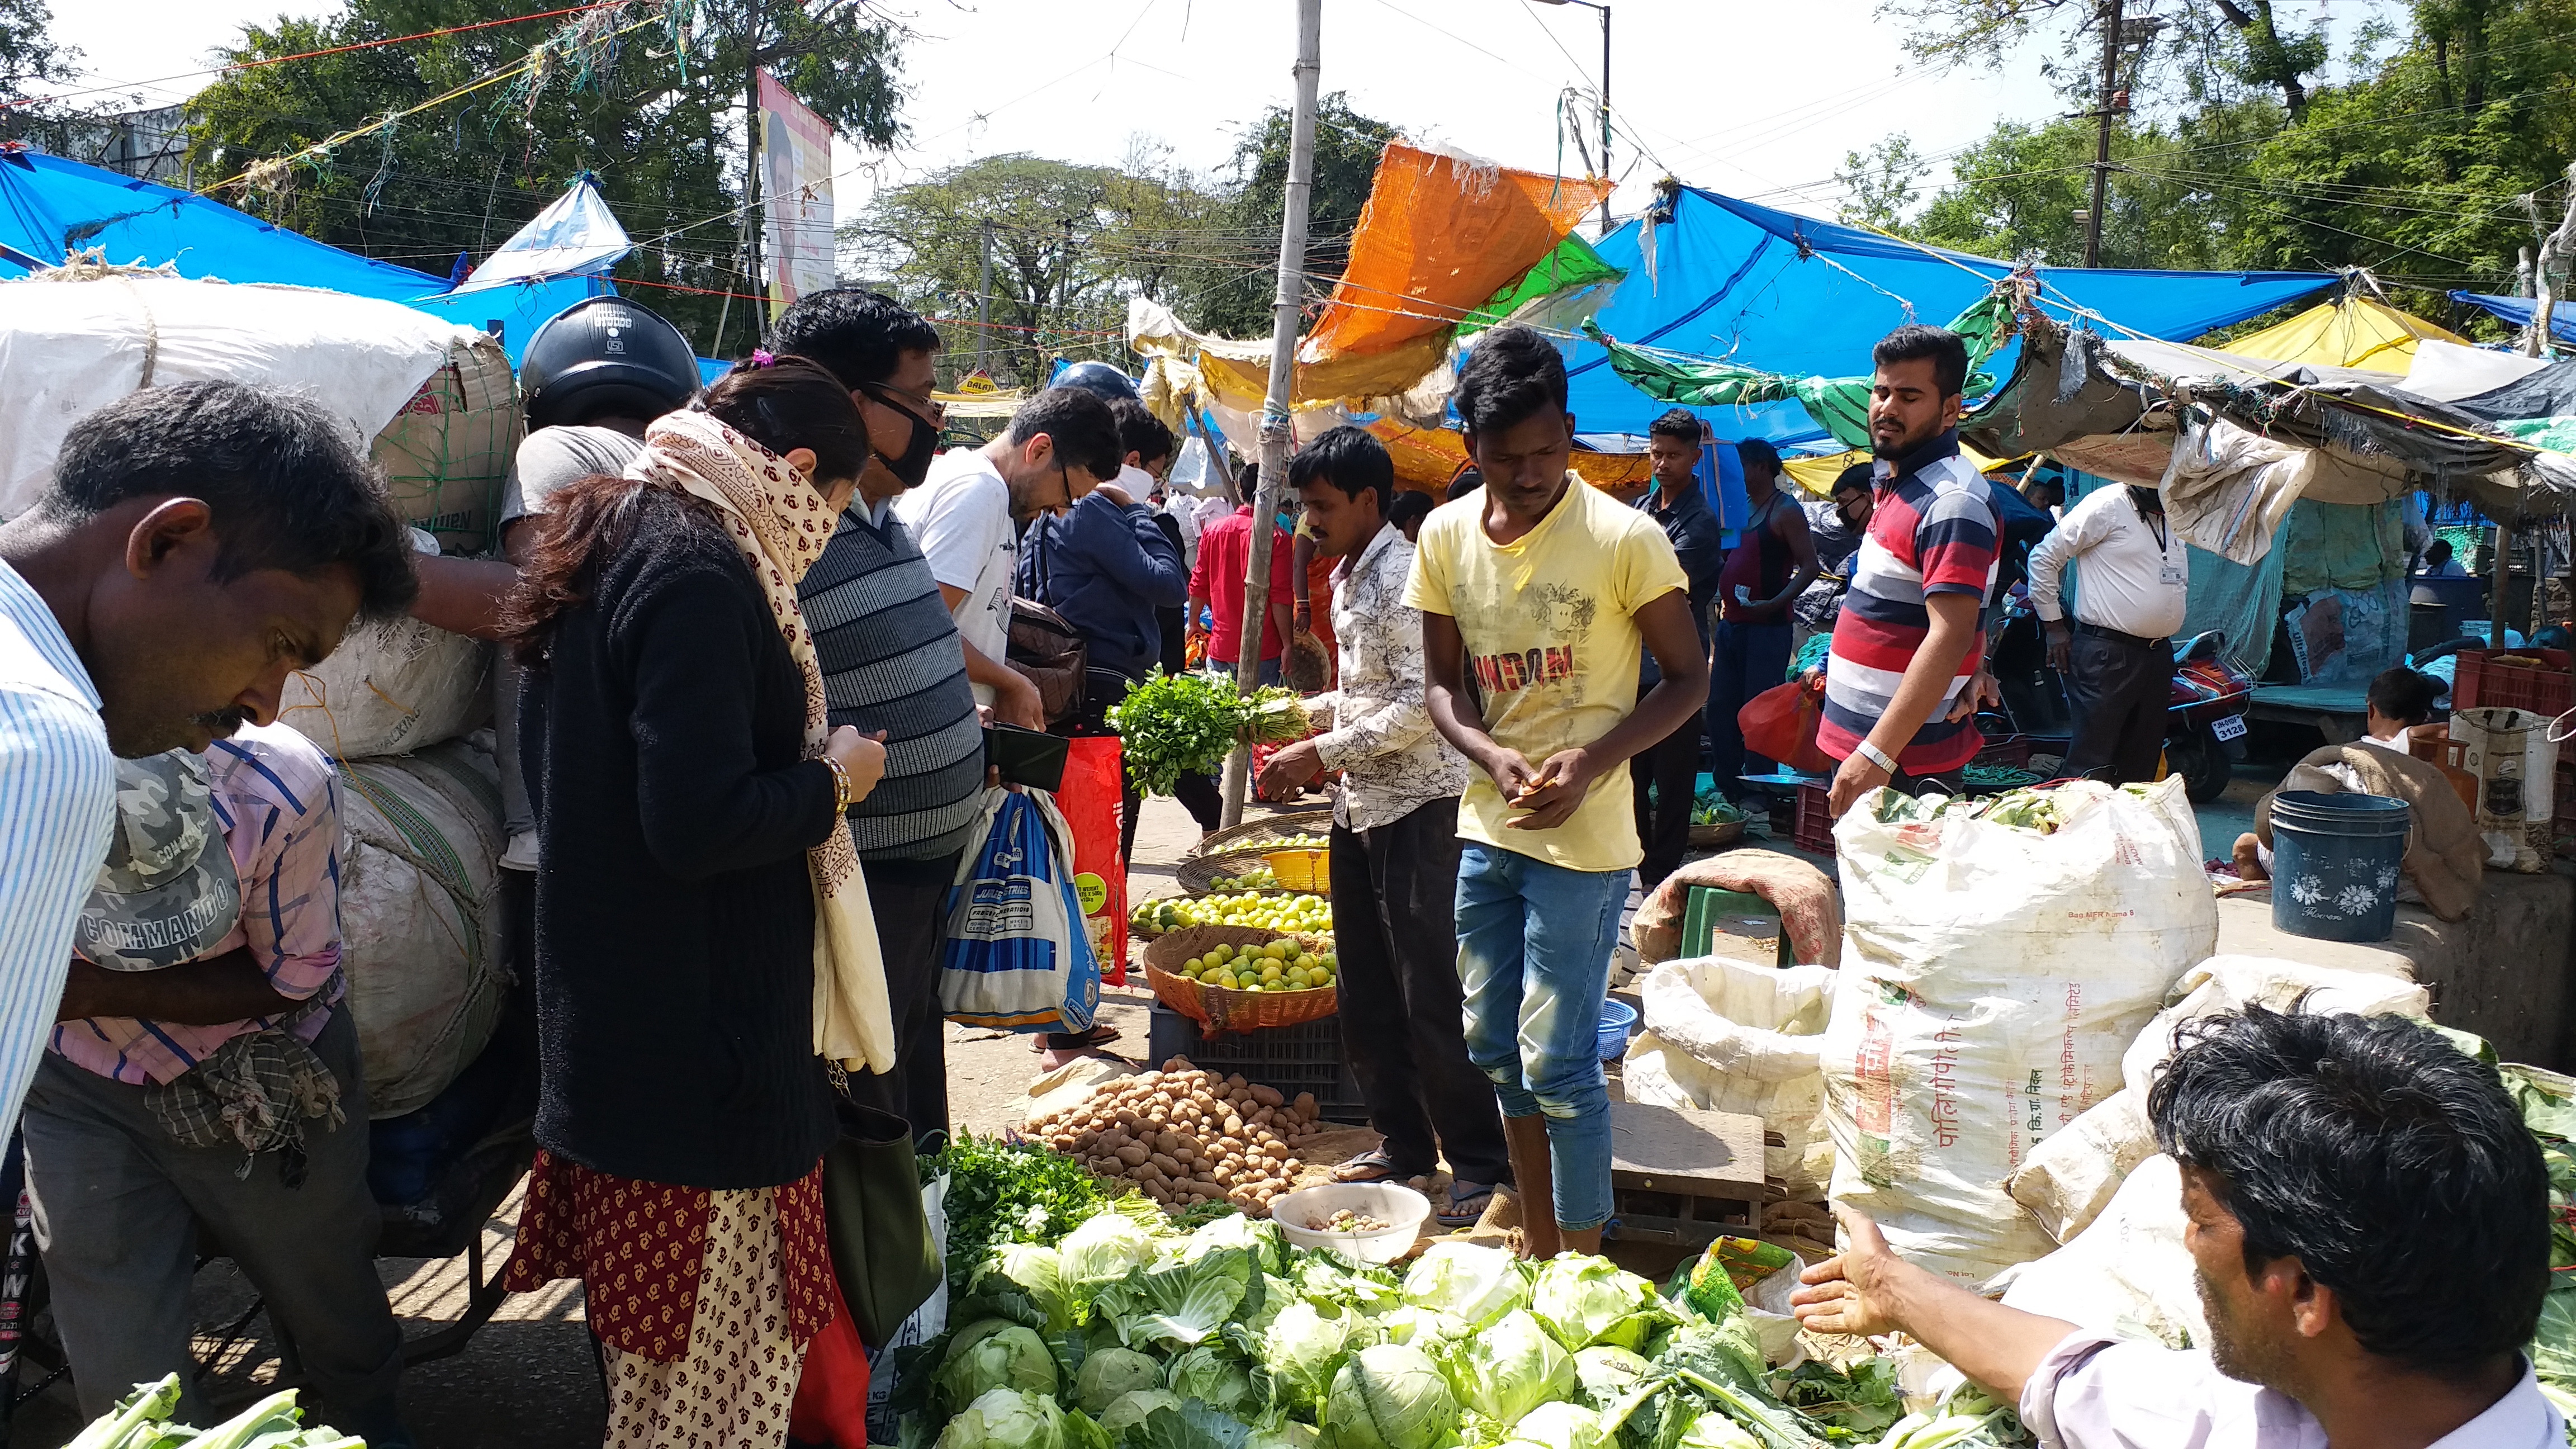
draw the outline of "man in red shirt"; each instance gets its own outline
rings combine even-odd
[[[1220,672],[1232,676],[1239,661],[1246,578],[1255,522],[1252,501],[1257,495],[1257,467],[1248,465],[1236,479],[1236,512],[1204,531],[1188,587],[1190,628],[1196,634],[1202,609],[1211,609],[1215,625],[1208,638],[1205,657]],[[1259,685],[1280,684],[1282,648],[1292,626],[1292,547],[1289,537],[1273,520],[1268,604],[1261,638]]]

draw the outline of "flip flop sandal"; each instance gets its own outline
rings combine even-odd
[[[1441,1226],[1452,1228],[1473,1226],[1480,1221],[1491,1204],[1495,1189],[1492,1185],[1475,1186],[1472,1191],[1460,1192],[1461,1184],[1454,1179],[1449,1187],[1447,1206],[1436,1213],[1436,1219]]]
[[[1391,1156],[1381,1149],[1372,1149],[1350,1159],[1334,1169],[1333,1179],[1336,1183],[1359,1184],[1401,1181],[1408,1175],[1400,1171]]]

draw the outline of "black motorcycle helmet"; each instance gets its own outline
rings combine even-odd
[[[660,316],[617,296],[586,298],[540,326],[522,354],[518,377],[530,428],[579,424],[605,415],[652,419],[684,406],[699,390],[700,375],[695,355],[680,332]]]
[[[1114,402],[1120,399],[1137,399],[1139,394],[1135,384],[1114,366],[1106,362],[1089,360],[1070,364],[1049,383],[1054,388],[1073,388],[1091,393],[1105,403]]]

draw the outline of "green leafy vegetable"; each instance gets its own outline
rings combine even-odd
[[[982,1303],[1012,1319],[1049,1332],[1064,1332],[1077,1323],[1077,1308],[1064,1283],[1060,1256],[1055,1249],[1032,1243],[1006,1243],[996,1247],[973,1276],[966,1298]]]
[[[1258,689],[1250,698],[1240,694],[1231,680],[1211,674],[1166,675],[1159,671],[1130,687],[1123,701],[1106,713],[1108,722],[1120,735],[1131,781],[1145,793],[1170,795],[1181,774],[1213,772],[1239,740],[1275,742],[1303,737],[1311,727],[1293,693],[1273,687]]]
[[[1259,1337],[1257,1351],[1281,1399],[1292,1409],[1319,1413],[1334,1376],[1348,1350],[1354,1318],[1340,1314],[1328,1316],[1309,1301],[1297,1300],[1284,1304]]]
[[[1486,1330],[1452,1344],[1442,1363],[1457,1397],[1465,1406],[1517,1432],[1518,1420],[1546,1402],[1569,1398],[1579,1386],[1574,1360],[1530,1312],[1515,1308]]]
[[[1654,1365],[1637,1352],[1611,1345],[1597,1345],[1579,1350],[1572,1357],[1579,1393],[1594,1409],[1607,1409],[1655,1372]]]
[[[979,1397],[951,1419],[939,1435],[936,1449],[1077,1449],[1065,1414],[1048,1395],[997,1387]]]
[[[1762,1442],[1721,1412],[1708,1412],[1695,1418],[1679,1442],[1679,1449],[1763,1449]]]
[[[1204,1404],[1184,1403],[1177,1406],[1159,1405],[1137,1424],[1127,1430],[1121,1449],[1247,1449],[1254,1441],[1254,1431],[1248,1424]]]
[[[1191,1349],[1175,1357],[1165,1371],[1165,1387],[1186,1400],[1206,1404],[1231,1414],[1250,1413],[1260,1406],[1263,1396],[1256,1390],[1248,1364],[1211,1342]]]
[[[1783,1402],[1812,1419],[1862,1435],[1877,1435],[1904,1415],[1894,1362],[1883,1357],[1870,1357],[1843,1371],[1813,1358],[1772,1379],[1773,1388]]]
[[[1529,1282],[1516,1256],[1506,1249],[1443,1241],[1430,1248],[1414,1263],[1403,1281],[1402,1292],[1406,1303],[1452,1315],[1479,1329],[1529,1302]]]
[[[1154,1269],[1133,1269],[1124,1278],[1101,1287],[1094,1301],[1094,1311],[1108,1318],[1126,1347],[1190,1348],[1216,1335],[1230,1320],[1258,1307],[1263,1278],[1254,1268],[1253,1254],[1243,1248],[1212,1250],[1195,1262]]]
[[[1511,1427],[1511,1444],[1532,1446],[1536,1449],[1604,1449],[1610,1439],[1610,1432],[1599,1415],[1589,1409],[1569,1402],[1558,1401],[1540,1404],[1519,1418]]]
[[[1452,1390],[1434,1362],[1421,1351],[1405,1345],[1375,1345],[1353,1354],[1337,1373],[1327,1399],[1323,1426],[1334,1449],[1442,1449],[1456,1433],[1461,1411]]]
[[[1101,1417],[1101,1427],[1124,1444],[1130,1431],[1159,1409],[1186,1409],[1186,1401],[1165,1389],[1153,1388],[1128,1392],[1113,1401]]]
[[[1075,1228],[1059,1245],[1062,1279],[1077,1292],[1093,1291],[1126,1277],[1132,1270],[1152,1265],[1161,1257],[1162,1241],[1136,1221],[1121,1213],[1100,1213]]]
[[[1235,1211],[1202,1224],[1189,1235],[1179,1253],[1180,1262],[1193,1262],[1211,1252],[1226,1248],[1239,1248],[1251,1253],[1259,1270],[1265,1273],[1275,1273],[1285,1266],[1287,1248],[1284,1235],[1276,1223],[1266,1219],[1255,1220]]]
[[[1107,1204],[1097,1180],[1078,1163],[1038,1146],[961,1134],[946,1148],[923,1161],[923,1171],[931,1177],[947,1174],[948,1262],[951,1292],[964,1293],[992,1247],[1012,1241],[1053,1245]]]

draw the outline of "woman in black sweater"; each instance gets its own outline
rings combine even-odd
[[[804,1347],[832,1313],[817,1166],[834,1127],[818,1011],[853,1041],[851,1060],[892,1059],[873,930],[851,940],[848,916],[868,920],[843,815],[882,773],[883,745],[848,728],[824,733],[820,678],[794,597],[796,581],[827,540],[870,452],[864,424],[844,388],[811,362],[758,356],[711,387],[700,408],[656,420],[628,477],[587,479],[556,496],[513,604],[513,646],[529,669],[523,694],[523,763],[539,822],[535,963],[543,1073],[536,1131],[541,1148],[507,1281],[516,1292],[577,1276],[610,1365],[609,1446],[782,1445]]]

